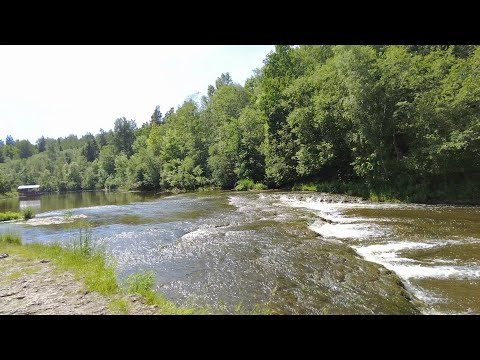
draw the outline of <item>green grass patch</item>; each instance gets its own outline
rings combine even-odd
[[[20,235],[15,233],[7,232],[9,233],[0,234],[0,245],[5,244],[21,245],[22,243],[22,241]]]
[[[149,305],[157,305],[161,314],[193,315],[194,314],[205,314],[209,311],[206,309],[199,309],[188,307],[180,307],[169,301],[161,294],[154,291],[155,279],[155,274],[150,271],[149,272],[132,274],[126,278],[123,283],[123,287],[127,293],[139,295],[144,298]]]
[[[21,219],[22,215],[21,213],[13,212],[3,212],[5,213],[0,213],[0,222],[5,221]]]
[[[128,314],[129,312],[129,301],[124,298],[116,298],[111,300],[108,307],[111,312],[119,314]]]

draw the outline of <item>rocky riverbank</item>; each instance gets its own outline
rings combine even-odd
[[[98,293],[88,291],[80,280],[76,280],[73,274],[68,272],[58,272],[49,260],[38,260],[26,259],[18,255],[0,254],[0,315],[11,315],[15,314],[28,315],[38,314],[45,315],[103,315],[124,313],[111,305],[111,299]],[[140,296],[130,295],[121,299],[123,309],[128,309],[128,314],[145,315],[158,314],[158,309],[156,305],[147,305]]]

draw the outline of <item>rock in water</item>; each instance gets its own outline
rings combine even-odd
[[[0,259],[7,258],[9,255],[7,253],[4,253],[0,254]]]

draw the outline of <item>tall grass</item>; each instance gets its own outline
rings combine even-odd
[[[3,212],[5,213],[0,213],[0,222],[4,221],[13,220],[21,219],[22,215],[21,213],[13,212]]]
[[[0,244],[3,244],[20,245],[23,243],[19,234],[9,232],[7,233],[0,234]]]
[[[84,258],[88,258],[94,255],[99,252],[99,248],[96,243],[92,237],[91,231],[88,227],[84,227],[79,229],[79,235],[72,241],[70,245],[73,253],[78,255]]]

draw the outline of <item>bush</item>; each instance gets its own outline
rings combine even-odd
[[[35,216],[35,214],[32,208],[26,208],[26,209],[22,211],[23,216],[24,220],[28,220],[34,218]]]
[[[255,183],[255,186],[254,184],[253,190],[267,190],[268,187],[265,184],[261,183]]]
[[[255,183],[253,180],[249,179],[243,179],[238,181],[235,187],[235,190],[238,191],[257,190],[263,190],[267,189],[267,186],[261,183]]]

